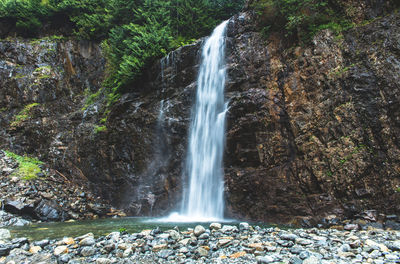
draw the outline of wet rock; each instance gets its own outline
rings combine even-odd
[[[57,204],[49,202],[45,200],[42,200],[35,208],[34,210],[37,215],[41,220],[46,221],[64,221],[65,219],[65,214],[63,211]]]

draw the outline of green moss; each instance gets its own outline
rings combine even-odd
[[[107,131],[107,127],[104,125],[102,126],[95,126],[94,131],[95,134]]]
[[[15,116],[13,121],[11,122],[10,126],[14,127],[19,125],[22,122],[30,118],[29,114],[32,108],[37,106],[40,104],[38,103],[33,103],[28,105],[27,105],[20,111],[18,115]]]
[[[34,70],[35,73],[46,71],[51,71],[51,66],[47,65],[39,67]]]
[[[18,163],[18,170],[11,175],[14,176],[20,177],[25,180],[30,180],[35,179],[39,176],[37,174],[41,172],[39,165],[44,164],[39,159],[33,158],[25,156],[20,156],[12,152],[8,151],[4,151],[8,157],[9,157],[13,159]]]
[[[48,79],[52,77],[49,75],[44,74],[44,75],[39,76],[39,79]]]
[[[326,175],[329,177],[332,177],[333,176],[333,172],[329,170],[330,171],[326,171]]]
[[[16,73],[15,77],[14,75],[13,78],[14,79],[19,79],[24,78],[27,76],[20,73]]]
[[[89,93],[89,90],[87,90],[86,89],[85,94],[88,94],[86,99],[84,107],[83,106],[82,111],[86,110],[89,106],[93,104],[100,96],[102,92],[102,89],[99,89],[98,91],[92,94]]]
[[[400,187],[398,187],[395,189],[395,193],[396,192],[400,193]]]
[[[51,66],[47,65],[43,66],[42,66],[35,69],[33,73],[34,75],[38,76],[39,79],[46,79],[51,78],[51,74],[52,70]]]
[[[56,41],[63,40],[67,39],[67,38],[63,36],[53,35],[52,36],[48,36],[41,38],[34,38],[30,40],[32,41],[28,42],[32,45],[40,44],[43,41]]]

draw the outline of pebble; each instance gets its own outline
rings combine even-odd
[[[313,229],[299,229],[281,230],[277,228],[263,228],[242,224],[235,226],[215,223],[209,230],[200,225],[182,232],[175,230],[160,231],[160,229],[148,230],[133,234],[114,232],[96,239],[91,233],[75,238],[70,237],[54,240],[29,241],[25,238],[17,238],[12,240],[0,241],[0,264],[15,263],[98,263],[207,263],[274,263],[297,264],[344,264],[369,263],[373,264],[398,263],[400,258],[399,244],[400,232],[379,230],[368,231],[358,230],[347,231]]]

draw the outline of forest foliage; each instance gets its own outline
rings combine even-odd
[[[121,93],[140,77],[145,67],[168,52],[181,46],[187,44],[200,37],[208,35],[216,25],[239,11],[243,7],[245,0],[0,0],[0,22],[11,24],[16,34],[25,37],[38,37],[47,28],[68,27],[76,38],[102,41],[103,50],[107,58],[107,77],[104,82],[104,90],[110,104],[116,100]],[[247,0],[249,7],[256,11],[259,28],[265,36],[272,32],[284,32],[287,37],[301,44],[309,42],[314,34],[320,30],[328,28],[337,33],[352,27],[354,23],[346,14],[345,5],[342,0]],[[399,5],[399,0],[388,0],[394,7]]]
[[[108,63],[107,76],[104,85],[110,103],[116,100],[123,89],[136,80],[147,65],[168,52],[182,45],[187,44],[200,37],[208,35],[217,24],[238,12],[242,8],[244,0],[0,0],[0,21],[12,25],[16,34],[23,37],[37,37],[42,36],[43,29],[60,26],[72,28],[71,32],[76,38],[97,41],[102,41],[102,46],[107,58]]]
[[[316,33],[324,29],[329,29],[338,34],[357,25],[357,21],[352,18],[352,14],[358,13],[362,13],[370,7],[376,10],[395,9],[400,7],[400,0],[371,1],[367,0],[357,1],[331,0],[249,0],[250,6],[256,11],[257,15],[258,25],[263,34],[267,36],[272,32],[284,32],[287,37],[297,43],[303,44],[307,44]],[[372,19],[367,17],[363,19]]]
[[[315,33],[323,29],[330,29],[337,33],[350,28],[352,24],[341,9],[341,5],[335,4],[335,0],[254,0],[251,5],[257,12],[259,19],[259,25],[261,25],[263,33],[267,35],[269,32],[276,31],[280,31],[285,32],[287,36],[293,37],[298,41],[302,43],[307,43]]]

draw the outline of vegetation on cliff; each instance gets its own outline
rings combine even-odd
[[[285,32],[286,35],[296,42],[305,43],[309,42],[316,33],[324,29],[330,29],[337,34],[352,27],[357,24],[372,18],[375,14],[363,14],[369,10],[367,5],[376,5],[375,9],[380,10],[391,9],[399,7],[399,2],[394,0],[384,1],[380,3],[372,1],[371,3],[360,1],[324,0],[250,0],[250,7],[254,9],[258,16],[257,22],[263,34],[267,36],[272,32]]]
[[[72,34],[81,39],[103,41],[103,45],[108,61],[108,77],[104,83],[109,104],[117,99],[120,92],[140,76],[143,69],[157,58],[161,57],[171,50],[191,42],[195,39],[206,35],[222,20],[228,18],[241,9],[244,0],[171,0],[167,1],[159,0],[87,0],[83,1],[73,0],[0,0],[0,21],[11,26],[11,32],[24,37],[38,37],[45,28],[70,27]],[[61,33],[69,31],[65,30]]]

